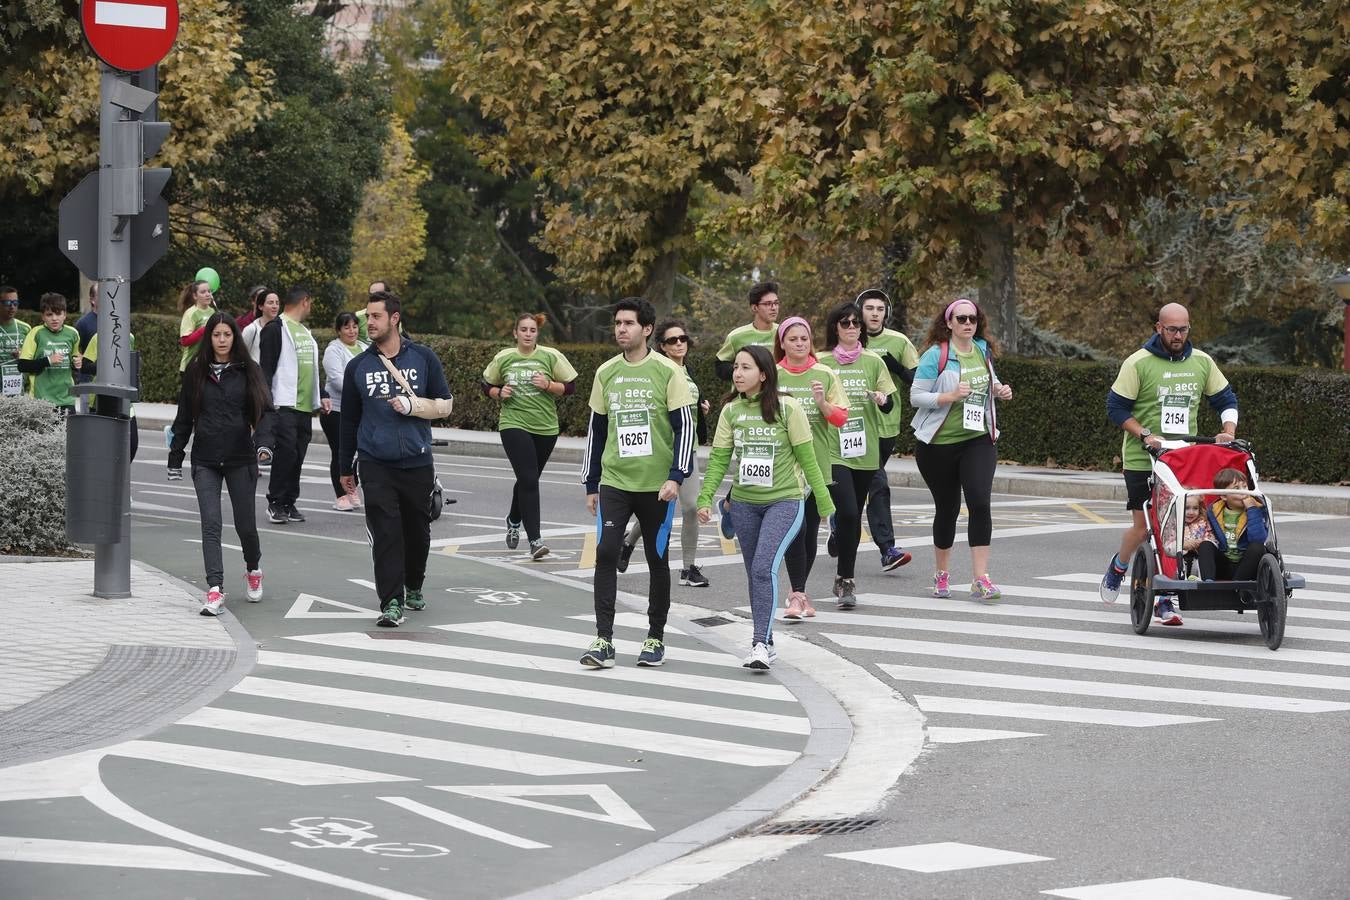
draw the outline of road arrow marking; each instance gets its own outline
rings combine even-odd
[[[320,597],[301,592],[284,617],[290,619],[338,619],[355,618],[365,619],[378,615],[377,611],[345,602]],[[314,611],[314,604],[322,604],[332,607],[337,607],[344,611]]]
[[[427,785],[433,789],[490,800],[542,811],[572,816],[643,830],[655,829],[610,787],[604,784],[533,785],[445,786]],[[540,796],[585,796],[594,801],[604,812],[593,812],[526,799]]]
[[[521,849],[549,849],[551,845],[537,842],[510,834],[421,803],[405,797],[379,797],[384,801],[416,814],[456,829]]]

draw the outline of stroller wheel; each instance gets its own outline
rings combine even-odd
[[[1153,604],[1152,580],[1154,575],[1153,562],[1146,546],[1141,546],[1134,555],[1130,572],[1130,610],[1133,629],[1136,634],[1143,635],[1147,632],[1152,620]]]
[[[1277,650],[1283,641],[1287,611],[1287,596],[1279,563],[1274,555],[1267,553],[1262,558],[1258,566],[1256,599],[1258,603],[1258,620],[1262,635],[1268,648],[1272,650]]]

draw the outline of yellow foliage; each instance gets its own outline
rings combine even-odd
[[[368,183],[365,189],[360,213],[354,225],[351,273],[345,283],[350,302],[355,305],[364,301],[366,289],[373,280],[381,279],[399,285],[406,285],[409,277],[425,255],[427,214],[419,199],[419,191],[430,175],[426,167],[416,160],[411,139],[401,118],[396,116],[391,119],[380,177]]]

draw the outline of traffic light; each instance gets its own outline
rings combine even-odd
[[[119,80],[108,98],[109,102],[133,116],[112,123],[111,177],[112,181],[112,214],[122,216],[139,216],[149,203],[153,203],[163,191],[172,173],[168,168],[144,168],[142,163],[153,157],[161,148],[170,128],[169,123],[144,120],[143,115],[157,102],[158,93]]]

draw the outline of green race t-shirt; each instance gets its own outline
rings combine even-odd
[[[1243,515],[1243,510],[1230,509],[1225,506],[1219,518],[1220,524],[1224,532],[1226,543],[1225,554],[1230,561],[1237,562],[1241,560],[1242,552],[1238,547],[1239,525]]]
[[[630,363],[620,354],[601,365],[595,375],[589,400],[590,410],[607,417],[607,439],[601,461],[601,484],[631,492],[655,492],[668,480],[673,463],[673,436],[668,413],[693,404],[683,369],[661,354],[648,352],[640,362]]]
[[[780,364],[777,371],[778,385],[780,392],[795,399],[809,422],[813,437],[813,447],[818,465],[826,482],[831,481],[831,450],[838,447],[838,429],[828,423],[815,404],[811,389],[811,381],[821,381],[826,400],[834,406],[848,408],[848,401],[838,377],[831,369],[818,362],[810,368],[799,374],[791,373]]]
[[[772,327],[766,331],[757,330],[752,323],[734,329],[728,333],[723,344],[716,353],[716,358],[721,361],[728,362],[733,361],[737,352],[747,346],[754,345],[762,345],[772,350],[776,329]]]
[[[883,363],[888,356],[896,360],[902,368],[913,369],[918,367],[918,355],[913,344],[907,336],[900,332],[890,329],[884,329],[878,334],[868,336],[867,349],[883,357]],[[879,436],[883,438],[894,437],[899,434],[902,408],[901,394],[897,391],[891,412],[882,414],[879,429]]]
[[[773,423],[765,423],[758,395],[753,398],[738,397],[722,408],[712,444],[713,452],[731,450],[733,457],[731,497],[735,500],[755,504],[768,504],[784,500],[799,500],[805,496],[806,478],[794,455],[793,446],[812,443],[810,425],[800,405],[790,397],[780,396],[780,414]],[[717,485],[709,475],[704,485],[712,484],[707,492],[709,504]]]
[[[931,444],[951,444],[966,441],[981,434],[989,433],[989,408],[990,376],[984,357],[976,345],[967,353],[958,352],[953,345],[950,352],[961,366],[961,381],[971,386],[971,392],[964,400],[951,403],[944,421],[932,439]]]
[[[896,393],[896,387],[879,355],[864,348],[856,361],[846,365],[839,362],[831,351],[825,351],[820,361],[838,376],[848,402],[849,418],[839,430],[838,439],[831,446],[831,464],[844,466],[857,470],[874,470],[879,468],[878,440],[880,432],[882,414],[874,400],[866,395],[870,392],[878,391],[888,395]]]
[[[531,379],[535,373],[541,373],[551,381],[566,383],[575,379],[578,374],[562,353],[554,348],[538,346],[529,354],[522,354],[514,345],[497,353],[482,373],[483,380],[491,385],[512,387],[512,396],[501,401],[498,429],[517,428],[536,435],[557,435],[560,431],[555,397],[547,391],[533,386]]]
[[[70,325],[63,325],[59,331],[54,332],[45,325],[29,329],[20,351],[20,358],[29,360],[52,356],[53,352],[62,354],[62,362],[52,364],[30,379],[29,394],[34,397],[61,407],[74,407],[75,401],[70,391],[73,381],[72,356],[78,353],[80,348],[78,331]]]
[[[0,396],[17,396],[23,392],[24,378],[17,365],[16,360],[31,326],[21,320],[13,319],[8,324],[0,325]]]
[[[1196,433],[1200,399],[1218,393],[1228,386],[1228,381],[1210,356],[1194,348],[1185,360],[1176,361],[1163,358],[1142,347],[1124,361],[1111,390],[1117,395],[1134,401],[1133,416],[1141,425],[1163,439]],[[1141,441],[1126,433],[1122,440],[1123,467],[1128,470],[1148,471],[1152,468],[1150,458]]]
[[[295,344],[297,357],[296,398],[294,409],[300,412],[313,413],[318,406],[319,397],[315,395],[316,368],[319,364],[317,343],[307,327],[283,315],[282,322]]]
[[[200,308],[194,305],[185,310],[180,321],[180,338],[191,334],[203,326],[215,311],[213,307]],[[196,355],[203,342],[210,339],[205,335],[194,345],[182,347],[180,357],[180,372],[184,371],[189,363]]]

